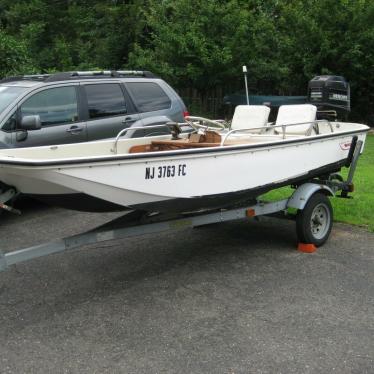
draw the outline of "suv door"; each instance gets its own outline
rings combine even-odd
[[[141,126],[141,122],[137,123],[139,120],[139,115],[135,112],[131,103],[126,97],[122,84],[119,82],[86,82],[81,84],[82,94],[86,107],[87,127],[88,141],[115,137],[122,129],[132,126]],[[136,131],[136,136],[144,136],[143,130]],[[129,132],[124,136],[135,136]]]
[[[78,105],[78,99],[77,86],[73,85],[69,85],[43,89],[33,94],[19,105],[18,112],[16,136],[13,137],[14,147],[26,147],[83,142],[87,140],[86,128],[86,124],[80,120]],[[39,115],[41,122],[41,129],[37,130],[21,130],[19,124],[23,117],[30,115]]]

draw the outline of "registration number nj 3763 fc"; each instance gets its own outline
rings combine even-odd
[[[158,166],[150,167],[146,167],[145,170],[145,179],[154,179],[167,178],[182,177],[187,175],[187,169],[186,164],[180,164],[176,165]]]

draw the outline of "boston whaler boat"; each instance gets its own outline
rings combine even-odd
[[[119,139],[126,129],[114,140],[41,147],[0,150],[0,180],[20,192],[62,206],[79,210],[94,211],[111,210],[186,211],[231,205],[236,202],[252,200],[265,192],[279,187],[303,182],[338,171],[346,164],[353,137],[363,141],[369,128],[364,125],[349,123],[309,120],[315,116],[316,107],[307,104],[281,107],[275,126],[257,127],[258,122],[264,122],[269,109],[265,106],[238,106],[236,115],[239,120],[234,117],[231,130],[227,131],[186,134],[174,139],[169,135],[130,139]],[[242,122],[248,126],[251,122],[256,124],[251,128],[241,126]],[[284,124],[281,118],[298,124]],[[194,127],[197,122],[191,122]]]
[[[78,210],[98,211],[130,210],[136,212],[125,215],[128,222],[137,217],[149,217],[157,212],[161,215],[182,213],[186,216],[197,216],[200,224],[229,220],[224,214],[229,211],[231,219],[243,218],[230,212],[245,206],[244,217],[286,211],[290,206],[306,213],[300,214],[297,224],[300,241],[321,245],[327,240],[332,224],[332,209],[326,195],[333,195],[341,189],[343,198],[351,191],[354,168],[362,150],[369,127],[361,124],[323,120],[316,120],[316,106],[308,104],[281,106],[275,124],[268,124],[269,108],[265,106],[237,106],[229,130],[219,122],[196,117],[186,118],[195,131],[181,133],[179,124],[167,124],[171,129],[171,135],[158,135],[141,138],[120,138],[128,129],[122,130],[115,139],[84,143],[0,150],[0,180],[16,191],[61,206]],[[297,188],[292,197],[267,207],[258,202],[258,197],[268,191],[290,184]],[[343,166],[352,166],[347,182],[337,174]],[[100,240],[116,238],[114,234],[100,236]],[[207,220],[202,220],[202,214],[212,217],[217,211],[219,215]],[[166,125],[156,125],[155,132]],[[190,221],[192,226],[199,225]],[[66,242],[61,250],[66,249]]]
[[[55,204],[75,209],[91,211],[112,210],[164,210],[183,211],[221,206],[228,203],[256,198],[263,193],[281,186],[295,184],[338,171],[346,164],[353,136],[363,141],[369,128],[358,124],[322,121],[299,125],[277,125],[264,132],[257,128],[251,132],[241,129],[220,134],[211,132],[173,139],[168,135],[143,138],[110,140],[79,144],[0,150],[0,180],[21,192]],[[204,137],[213,135],[213,140],[203,141]],[[316,124],[319,133],[310,133]]]
[[[337,171],[346,164],[353,137],[364,142],[369,127],[359,124],[323,121],[303,121],[301,125],[282,125],[246,130],[241,128],[221,133],[209,131],[205,134],[182,135],[179,139],[172,139],[169,135],[130,139],[121,139],[53,146],[0,150],[0,180],[20,192],[62,206],[78,210],[95,211],[107,210],[188,211],[230,205],[235,202],[252,200],[265,192],[282,186],[304,182]],[[285,108],[289,111],[314,109],[310,104]],[[243,107],[251,112],[266,112],[268,107]]]

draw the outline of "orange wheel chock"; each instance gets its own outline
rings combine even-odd
[[[255,217],[256,215],[255,209],[250,208],[246,210],[246,216],[249,217]]]
[[[300,252],[307,253],[312,253],[316,251],[317,249],[317,248],[314,244],[300,243],[298,245],[298,249]]]

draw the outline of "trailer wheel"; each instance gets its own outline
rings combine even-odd
[[[327,196],[323,193],[317,192],[311,196],[303,209],[298,211],[296,218],[296,229],[298,238],[300,242],[313,244],[317,246],[323,245],[329,237],[332,228],[333,218],[333,212],[331,204]]]

